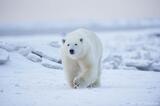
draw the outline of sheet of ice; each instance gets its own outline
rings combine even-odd
[[[132,66],[139,69],[146,70],[155,70],[152,68],[152,64],[155,62],[160,61],[160,37],[158,36],[156,36],[160,33],[159,29],[146,29],[148,30],[143,30],[124,31],[108,32],[96,33],[101,36],[100,37],[103,43],[104,49],[103,59],[104,67],[113,68],[117,68],[117,69],[128,66]],[[141,67],[143,68],[138,68]]]
[[[102,70],[101,83],[101,87],[97,88],[85,89],[73,89],[69,88],[66,82],[64,73],[62,70],[50,68],[43,67],[42,63],[49,63],[48,59],[41,62],[36,63],[31,61],[27,59],[25,55],[20,54],[19,50],[10,52],[10,61],[3,65],[0,65],[0,106],[65,106],[63,105],[70,106],[160,106],[160,73],[152,71],[138,71],[136,69],[129,67],[125,67],[125,64],[133,60],[142,60],[143,65],[143,61],[148,60],[153,61],[154,65],[158,68],[159,58],[158,60],[160,47],[159,40],[160,38],[151,36],[149,35],[154,33],[158,33],[159,29],[157,30],[132,31],[112,32],[107,32],[97,33],[101,39],[104,47],[103,63],[104,67],[109,62],[115,64],[116,68],[109,68],[111,69],[105,67]],[[38,35],[36,36],[31,36],[11,37],[5,36],[0,38],[4,42],[17,45],[21,44],[26,45],[32,48],[42,52],[49,56],[59,58],[59,49],[50,45],[51,42],[56,41],[60,42],[61,38],[60,36],[44,36]],[[149,51],[152,55],[147,56]]]

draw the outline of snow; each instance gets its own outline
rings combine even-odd
[[[4,63],[8,62],[9,58],[9,56],[8,52],[0,48],[0,64],[6,64]]]
[[[28,59],[34,62],[41,62],[42,60],[43,59],[39,56],[32,53],[30,53],[27,57]]]
[[[75,89],[69,88],[67,82],[66,84],[65,75],[61,64],[59,48],[61,42],[62,36],[56,34],[50,35],[41,35],[7,36],[0,36],[0,50],[2,49],[5,53],[0,52],[5,55],[8,54],[11,59],[5,63],[7,64],[0,64],[0,106],[65,106],[63,105],[70,106],[160,106],[160,72],[159,74],[160,66],[160,36],[159,38],[160,29],[147,29],[145,30],[130,30],[103,32],[98,32],[97,34],[100,38],[103,44],[104,48],[102,66],[101,87],[97,88]]]

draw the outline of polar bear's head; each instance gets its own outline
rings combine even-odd
[[[86,51],[86,47],[87,47],[84,39],[80,36],[70,36],[65,39],[62,39],[63,46],[64,48],[62,49],[66,49],[64,51],[67,55],[69,57],[72,59],[77,59],[81,58],[85,55]]]

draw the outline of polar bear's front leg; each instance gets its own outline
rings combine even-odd
[[[94,83],[97,77],[97,70],[93,70],[96,68],[90,68],[86,70],[83,70],[80,75],[74,78],[73,82],[74,88],[83,88],[87,87],[91,84]]]

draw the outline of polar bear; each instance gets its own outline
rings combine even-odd
[[[62,63],[64,67],[64,70],[66,74],[68,83],[69,83],[70,87],[75,88],[79,88],[94,87],[98,87],[100,84],[101,65],[102,51],[102,44],[100,40],[96,35],[95,33],[86,29],[78,29],[66,35],[67,36],[63,39],[62,40],[61,53],[62,59]]]

